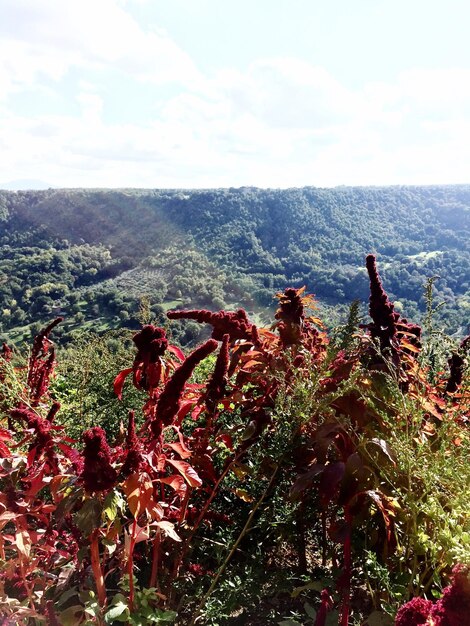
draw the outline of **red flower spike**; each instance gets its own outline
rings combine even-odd
[[[168,346],[168,341],[166,337],[164,329],[150,325],[144,325],[141,331],[135,334],[133,339],[138,351],[134,361],[133,368],[134,376],[133,378],[134,384],[137,388],[148,390],[157,386],[161,378],[161,358],[164,354]]]
[[[301,343],[307,331],[317,333],[308,319],[305,316],[305,307],[308,306],[312,308],[314,305],[313,296],[310,295],[304,296],[305,286],[299,289],[291,288],[285,289],[284,293],[275,294],[279,301],[279,307],[275,314],[275,319],[279,321],[275,325],[277,328],[283,346],[285,347]]]
[[[314,626],[325,626],[327,614],[333,607],[333,600],[330,593],[328,589],[323,589],[321,593],[321,604],[316,617],[315,621]]]
[[[444,589],[443,595],[435,604],[430,611],[430,615],[434,622],[435,626],[462,626],[468,623],[470,612],[470,566],[458,565],[453,569],[452,576],[452,583]]]
[[[134,411],[129,411],[129,419],[126,440],[126,456],[125,461],[121,470],[121,474],[126,477],[133,473],[137,472],[139,470],[143,460],[141,449],[141,444],[135,432],[135,415]]]
[[[46,610],[48,621],[49,626],[61,626],[54,609],[54,604],[53,602],[49,600],[46,604]]]
[[[152,420],[151,425],[154,436],[160,436],[162,425],[166,426],[170,425],[175,416],[177,415],[182,394],[186,383],[189,379],[198,363],[204,359],[216,349],[218,345],[215,340],[210,339],[192,352],[186,359],[185,362],[176,369],[173,375],[166,384],[158,400],[156,408],[156,418]]]
[[[55,352],[51,342],[48,337],[51,332],[59,323],[63,321],[63,317],[58,317],[46,327],[38,333],[34,340],[29,362],[27,382],[30,392],[33,406],[37,406],[42,396],[47,392],[50,378],[53,372],[55,364]]]
[[[229,365],[229,335],[225,334],[223,338],[222,345],[219,352],[213,374],[208,383],[206,392],[205,403],[208,411],[213,412],[216,408],[219,401],[224,396],[227,383],[227,376]]]
[[[116,470],[111,466],[111,451],[107,442],[104,430],[100,427],[94,427],[83,433],[83,440],[85,445],[83,454],[84,460],[84,466],[81,475],[84,482],[85,491],[89,492],[104,491],[112,488],[116,482],[117,476]]]
[[[59,402],[54,402],[49,411],[46,418],[50,423],[53,422],[54,419],[56,415],[60,409],[61,405]]]
[[[464,357],[466,353],[470,351],[470,335],[462,340],[458,352],[453,352],[452,355],[448,361],[450,372],[450,376],[447,383],[446,390],[447,392],[452,393],[456,391],[462,383],[465,363]]]
[[[33,410],[26,408],[18,408],[13,410],[9,413],[12,418],[21,420],[27,423],[27,428],[34,431],[35,436],[30,445],[29,452],[32,453],[31,458],[39,456],[47,459],[50,468],[56,468],[56,459],[53,447],[54,441],[50,433],[52,427],[51,422],[37,415]]]
[[[216,313],[203,309],[198,310],[181,310],[169,311],[166,316],[170,319],[192,319],[199,323],[207,323],[213,326],[211,338],[221,341],[226,333],[230,336],[230,341],[240,340],[253,341],[253,331],[254,325],[249,322],[247,315],[244,309],[240,309],[235,312],[220,311]]]
[[[395,626],[419,626],[427,624],[433,604],[431,601],[419,597],[415,597],[410,601],[400,608],[396,616],[395,622]]]
[[[378,339],[380,344],[380,350],[383,355],[388,354],[397,367],[400,361],[400,350],[404,352],[418,352],[421,348],[420,340],[422,331],[418,325],[410,323],[394,311],[394,305],[389,299],[383,287],[376,265],[376,259],[374,255],[367,255],[366,260],[366,265],[370,280],[369,314],[373,321],[367,327],[373,339]],[[403,346],[399,345],[403,342]]]

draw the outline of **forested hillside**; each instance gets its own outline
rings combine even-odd
[[[424,284],[429,277],[438,276],[434,283],[435,303],[442,303],[438,315],[450,332],[467,333],[470,310],[470,186],[447,186],[439,187],[412,187],[263,190],[255,188],[200,190],[56,190],[17,192],[0,191],[0,304],[2,336],[11,340],[26,339],[44,321],[59,313],[65,315],[64,337],[76,326],[99,329],[135,324],[140,298],[147,297],[154,315],[187,304],[214,309],[244,305],[250,313],[263,317],[265,308],[273,305],[273,292],[288,286],[305,286],[331,308],[329,316],[335,318],[353,299],[367,299],[367,280],[363,257],[371,251],[378,255],[385,284],[399,311],[418,320],[425,310]],[[180,338],[183,343],[193,340],[196,330],[188,326]]]

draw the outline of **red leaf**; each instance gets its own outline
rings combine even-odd
[[[44,467],[36,475],[28,479],[29,484],[29,488],[23,493],[28,496],[35,496],[38,492],[45,484],[43,479],[44,475]]]
[[[8,458],[12,456],[11,452],[10,451],[7,446],[0,441],[0,456],[3,458]]]
[[[227,434],[221,434],[216,437],[216,442],[222,442],[229,450],[233,451],[233,441],[231,436]]]
[[[184,497],[187,490],[187,486],[182,476],[178,475],[172,475],[158,480],[162,483],[167,484],[176,491],[177,495],[182,499]]]
[[[30,468],[34,462],[35,459],[37,454],[37,446],[36,446],[32,448],[28,454],[27,459],[27,467]]]
[[[133,368],[126,368],[119,373],[116,377],[113,384],[114,392],[120,401],[122,399],[122,391],[125,380],[129,374],[133,371]]]
[[[0,516],[0,530],[11,521],[19,517],[18,513],[13,512],[9,511],[4,511]]]
[[[331,501],[339,484],[343,477],[345,472],[345,464],[342,462],[334,462],[325,466],[320,481],[320,492],[322,495],[322,499],[325,504]]]
[[[157,471],[160,472],[164,471],[165,465],[167,460],[167,456],[164,454],[160,454],[157,459]]]
[[[214,483],[217,481],[217,477],[215,471],[211,457],[207,454],[201,454],[192,460],[193,464],[197,467],[197,470],[202,477],[206,480],[210,481]]]
[[[379,447],[379,448],[385,455],[394,466],[396,466],[395,454],[394,454],[393,450],[389,444],[383,439],[373,438],[370,443],[371,443]]]
[[[3,428],[0,428],[0,441],[8,441],[12,439],[12,436],[8,430]]]
[[[148,474],[142,473],[141,475],[133,474],[123,483],[122,488],[127,497],[127,501],[130,511],[136,519],[140,513],[142,513],[150,502],[153,494],[153,485]]]
[[[184,361],[185,360],[185,356],[183,352],[176,346],[172,345],[167,345],[167,350],[176,356],[180,361]]]
[[[311,467],[311,469],[297,478],[290,491],[290,497],[294,498],[300,494],[303,491],[311,487],[317,476],[318,476],[322,473],[324,469],[324,465],[316,464]]]
[[[191,411],[195,404],[195,401],[185,401],[187,402],[183,402],[178,411],[176,420],[179,425],[182,421],[190,411]]]
[[[174,466],[182,475],[191,487],[199,487],[202,485],[202,481],[196,472],[193,467],[184,461],[179,461],[172,459],[168,458],[167,462]]]
[[[15,542],[19,553],[28,558],[30,554],[31,544],[31,539],[29,534],[27,530],[16,531]]]
[[[203,410],[203,406],[201,405],[197,405],[194,409],[191,414],[191,416],[193,420],[197,420],[200,414]]]
[[[190,457],[192,453],[191,452],[185,445],[179,442],[174,442],[170,443],[165,443],[164,445],[165,447],[169,447],[179,454],[183,460]]]

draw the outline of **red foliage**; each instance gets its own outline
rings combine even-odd
[[[453,568],[451,584],[445,588],[442,596],[436,603],[419,597],[414,598],[399,609],[395,622],[395,626],[418,626],[423,624],[431,626],[463,626],[470,623],[470,567],[459,564]]]
[[[173,375],[166,384],[158,400],[156,408],[156,415],[151,422],[152,431],[155,436],[159,436],[163,426],[169,426],[175,417],[178,411],[185,385],[192,375],[197,364],[203,360],[216,349],[218,345],[215,340],[210,339],[191,353],[184,362],[175,371]]]
[[[470,623],[470,566],[465,566],[460,564],[453,569],[452,576],[452,583],[444,589],[443,595],[435,604],[430,611],[430,615],[434,621],[435,626],[462,626],[467,623]]]
[[[175,311],[168,313],[170,319],[186,318],[213,325],[212,338],[186,356],[169,344],[163,329],[148,324],[134,335],[135,357],[115,379],[114,390],[120,399],[125,381],[132,371],[133,386],[142,391],[144,425],[137,434],[134,411],[130,412],[125,442],[111,450],[102,428],[96,426],[83,433],[83,455],[70,446],[75,444],[55,422],[61,405],[48,397],[48,387],[56,358],[48,336],[58,319],[38,334],[32,350],[25,391],[7,414],[15,421],[15,431],[0,427],[0,531],[0,559],[7,564],[0,572],[0,589],[24,601],[26,617],[35,619],[35,611],[50,624],[60,623],[60,593],[81,593],[94,587],[103,610],[109,600],[106,589],[124,570],[133,582],[134,558],[139,558],[139,584],[158,588],[158,607],[171,608],[179,603],[175,595],[181,581],[211,573],[203,564],[193,561],[202,548],[196,533],[207,534],[220,525],[235,526],[246,511],[255,510],[247,485],[280,474],[276,489],[290,491],[292,500],[298,500],[301,517],[295,531],[301,547],[307,528],[322,523],[320,540],[323,564],[332,561],[339,571],[336,588],[342,626],[349,620],[356,534],[370,521],[368,545],[384,562],[396,547],[394,530],[400,509],[372,460],[376,452],[392,465],[396,462],[387,442],[383,411],[397,418],[385,401],[380,411],[366,402],[368,390],[382,380],[376,370],[383,366],[396,371],[403,390],[411,395],[426,394],[426,409],[434,418],[456,407],[459,394],[445,395],[446,380],[431,388],[415,359],[420,347],[420,328],[399,317],[384,290],[372,254],[366,259],[371,283],[370,310],[372,321],[354,348],[339,351],[331,344],[317,319],[306,315],[314,300],[301,289],[290,288],[278,295],[279,305],[272,328],[260,329],[250,323],[245,312]],[[454,626],[468,614],[468,569],[454,570],[454,582],[436,604],[416,598],[398,612],[396,624],[422,625],[431,614],[437,626]],[[280,418],[275,410],[305,377],[315,398],[277,432]],[[201,385],[190,381],[196,366],[217,348],[222,341],[212,374]],[[323,589],[315,626],[322,626],[334,602],[328,590]],[[286,442],[286,454],[273,452],[269,437],[286,432],[292,439]],[[446,392],[461,384],[462,363],[454,358]],[[377,367],[366,369],[361,364],[370,361],[370,338],[378,340],[380,351]],[[266,455],[253,475],[252,451]],[[11,360],[11,351],[4,346],[1,361]],[[136,597],[131,581],[130,609]],[[229,509],[222,504],[239,498]],[[26,459],[20,452],[28,447]]]
[[[81,478],[83,479],[85,490],[90,493],[109,490],[114,486],[117,478],[117,472],[111,464],[111,451],[106,439],[106,435],[104,431],[101,427],[93,427],[83,433],[84,448],[83,455],[84,463]]]
[[[142,449],[142,445],[135,432],[135,411],[129,411],[129,419],[126,440],[126,454],[124,463],[121,469],[122,476],[126,477],[139,470],[143,462]]]
[[[427,623],[433,604],[431,601],[418,597],[416,597],[400,608],[397,614],[395,622],[395,626],[417,626],[424,625]]]
[[[230,336],[230,341],[241,340],[252,341],[256,340],[257,335],[254,331],[254,325],[249,322],[247,315],[244,309],[240,309],[235,312],[220,311],[216,313],[203,309],[198,310],[179,310],[169,311],[167,315],[169,319],[191,319],[199,323],[207,323],[213,326],[212,338],[221,341],[226,333]]]
[[[34,340],[29,362],[29,366],[27,382],[29,387],[32,406],[37,406],[41,398],[47,393],[50,377],[52,376],[55,364],[55,351],[49,338],[50,333],[59,323],[63,321],[63,317],[58,317],[52,322],[38,333]]]
[[[216,408],[218,403],[224,396],[228,380],[227,377],[229,365],[229,335],[225,333],[215,366],[214,371],[207,385],[205,399],[206,408],[209,412],[213,412]]]

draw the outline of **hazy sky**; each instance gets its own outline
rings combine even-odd
[[[457,183],[470,183],[470,1],[461,0],[0,0],[0,183],[15,179],[39,179],[55,186],[207,187],[252,185],[265,187]]]

